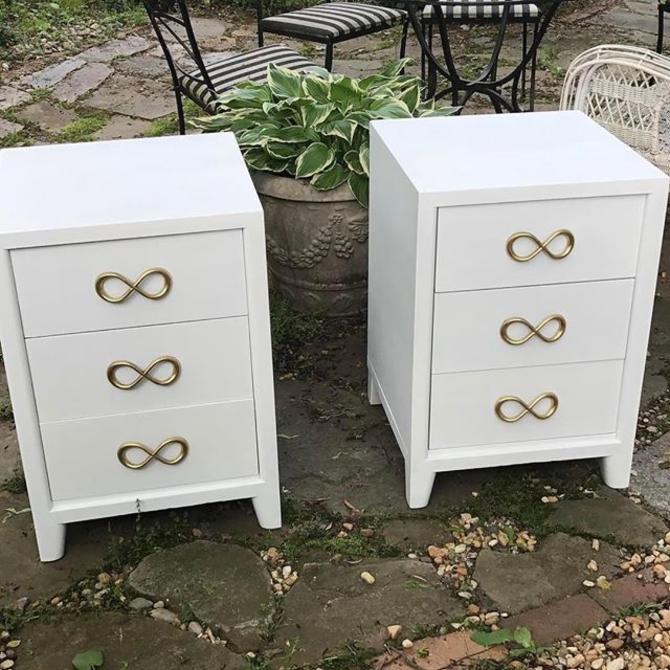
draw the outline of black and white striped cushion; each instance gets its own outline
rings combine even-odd
[[[289,12],[261,20],[261,29],[266,32],[282,34],[304,39],[317,38],[327,40],[340,38],[344,36],[354,37],[390,27],[402,21],[405,15],[404,11],[392,8],[353,2],[331,2]]]
[[[504,0],[460,0],[452,2],[445,0],[439,3],[446,20],[495,20],[501,18],[504,10]],[[516,20],[537,20],[541,14],[537,5],[531,2],[513,3],[510,10],[510,18]],[[431,20],[434,12],[432,4],[427,4],[424,8],[423,13],[424,19]]]
[[[295,71],[306,71],[316,68],[314,64],[289,48],[279,45],[273,45],[254,50],[223,60],[214,62],[207,65],[207,70],[215,90],[209,89],[203,81],[199,70],[183,75],[179,80],[182,91],[197,104],[210,113],[216,113],[216,101],[218,95],[244,81],[265,81],[268,65],[272,63]]]

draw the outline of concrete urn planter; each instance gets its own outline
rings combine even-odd
[[[253,172],[252,176],[265,212],[266,240],[269,270],[274,285],[289,301],[295,310],[333,316],[352,316],[365,310],[367,298],[368,227],[368,211],[359,205],[346,184],[331,191],[317,191],[308,182],[261,172]]]

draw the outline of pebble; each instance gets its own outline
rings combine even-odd
[[[585,580],[581,583],[588,588],[591,588],[595,586],[595,584],[593,581],[589,580]]]
[[[138,611],[149,609],[153,607],[153,603],[149,600],[141,597],[137,597],[130,601],[129,606],[132,609]]]
[[[165,607],[165,605],[164,601],[161,600],[154,602],[153,607],[156,609],[160,609]]]
[[[155,619],[161,621],[174,624],[179,622],[177,615],[170,611],[164,608],[159,608],[151,611],[150,616]]]
[[[192,633],[198,636],[199,636],[203,633],[203,629],[201,625],[197,622],[195,621],[191,621],[188,625],[188,630]]]
[[[371,585],[375,583],[376,579],[375,578],[370,572],[364,571],[360,574],[361,579],[367,583]]]
[[[62,600],[60,597],[56,596],[57,597],[52,598],[50,602],[51,605],[58,605],[61,601]]]
[[[404,649],[408,649],[412,648],[414,643],[413,642],[412,640],[406,638],[406,639],[403,640],[401,644]]]
[[[600,670],[604,664],[604,659],[602,658],[597,658],[591,662],[591,666],[592,670]]]
[[[112,577],[109,573],[103,572],[104,573],[100,573],[97,577],[97,582],[102,585],[105,586],[109,585],[112,581]]]
[[[15,663],[14,660],[10,659],[6,659],[0,663],[0,670],[9,670],[14,667]]]
[[[290,565],[286,565],[282,567],[282,575],[284,579],[286,579],[291,575],[292,571],[292,567]]]
[[[387,631],[389,639],[394,640],[398,637],[402,629],[402,625],[390,625],[387,627]]]
[[[593,539],[592,542],[592,549],[595,551],[599,551],[600,547],[600,543],[598,539]]]
[[[607,663],[606,670],[624,670],[625,666],[625,661],[623,657],[619,657]]]

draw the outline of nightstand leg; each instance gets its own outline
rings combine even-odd
[[[281,503],[280,494],[278,486],[273,486],[267,485],[260,494],[252,498],[252,503],[259,525],[265,529],[276,529],[281,528],[282,523],[281,512]]]
[[[428,505],[435,479],[436,472],[426,469],[412,468],[406,460],[405,467],[405,476],[406,498],[409,507],[413,509],[423,508]]]
[[[381,400],[377,385],[374,376],[371,372],[368,372],[368,394],[369,404],[374,405],[381,405]]]
[[[627,450],[615,455],[601,458],[601,471],[603,479],[606,485],[612,488],[619,489],[628,488],[630,481],[632,463],[632,451]]]
[[[66,524],[58,524],[47,521],[39,521],[34,518],[33,521],[35,529],[38,548],[40,559],[43,562],[55,561],[63,557],[65,549],[66,528]]]

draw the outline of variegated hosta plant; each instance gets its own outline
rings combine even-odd
[[[401,73],[409,61],[405,59],[391,63],[377,74],[361,79],[355,79],[321,69],[302,74],[270,64],[265,83],[246,82],[219,97],[220,113],[195,121],[196,126],[209,131],[234,131],[249,168],[310,180],[317,190],[331,190],[347,182],[360,205],[367,206],[369,181],[369,121],[379,119],[390,119],[453,114],[454,108],[439,108],[421,102],[419,78]]]

